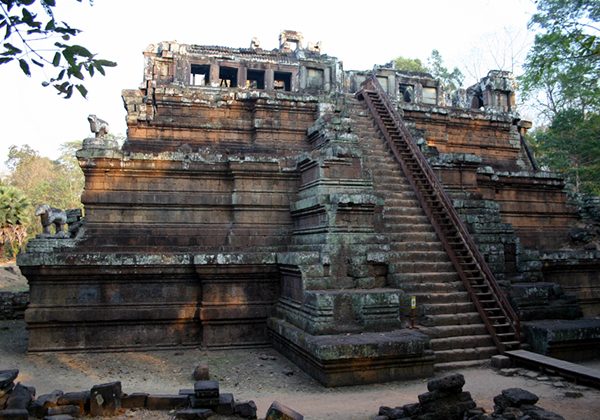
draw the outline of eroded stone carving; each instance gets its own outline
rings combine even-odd
[[[109,126],[107,122],[99,118],[93,114],[88,115],[88,120],[90,124],[90,130],[94,133],[96,138],[100,138],[104,137],[108,134],[109,130]]]
[[[40,216],[41,223],[43,228],[42,236],[47,237],[66,238],[70,236],[63,228],[67,221],[67,216],[65,211],[57,208],[52,207],[47,204],[42,204],[37,207],[35,213],[36,216]],[[51,227],[53,224],[55,228],[55,234],[53,235],[51,231]]]

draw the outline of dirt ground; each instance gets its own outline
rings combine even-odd
[[[23,321],[0,321],[0,369],[17,368],[21,371],[17,381],[36,387],[38,396],[56,389],[75,391],[90,389],[95,384],[120,380],[124,392],[177,393],[179,389],[193,387],[191,374],[197,363],[209,364],[211,378],[219,381],[222,392],[231,392],[237,400],[254,400],[258,407],[258,416],[264,416],[271,403],[276,400],[304,414],[306,419],[337,419],[341,420],[368,419],[376,415],[380,406],[397,406],[418,401],[417,396],[426,391],[426,379],[393,382],[389,383],[335,388],[325,388],[305,374],[283,356],[270,348],[209,351],[198,349],[187,349],[163,351],[105,353],[69,353],[27,354],[27,330]],[[561,379],[521,369],[515,376],[504,376],[487,367],[460,370],[467,380],[464,390],[470,391],[475,401],[488,412],[493,411],[493,398],[506,388],[521,387],[540,396],[539,406],[562,415],[567,419],[600,419],[600,390],[580,386]],[[130,412],[124,418],[169,419],[169,413]],[[593,362],[586,365],[600,369],[600,362]],[[0,279],[0,290],[4,290]]]

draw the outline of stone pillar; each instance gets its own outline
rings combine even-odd
[[[237,79],[237,86],[240,88],[246,88],[247,74],[247,69],[245,66],[241,66],[238,70]]]
[[[274,70],[271,68],[269,68],[265,70],[265,90],[273,90],[274,80]]]
[[[209,81],[209,85],[214,87],[218,87],[219,85],[219,65],[215,63],[214,64],[210,64]]]

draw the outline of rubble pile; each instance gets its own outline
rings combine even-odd
[[[518,388],[504,389],[501,394],[494,398],[494,412],[490,414],[485,413],[484,409],[480,408],[472,398],[470,393],[462,390],[465,383],[463,374],[452,374],[447,376],[433,379],[428,382],[428,392],[418,395],[419,402],[393,408],[384,406],[380,407],[378,415],[373,420],[395,420],[399,419],[406,420],[490,420],[494,419],[503,420],[533,419],[546,420],[559,420],[564,418],[535,405],[539,399],[534,393]]]
[[[135,410],[139,409],[172,411],[175,419],[203,419],[218,415],[236,418],[257,419],[257,407],[253,401],[235,401],[233,394],[220,392],[218,382],[210,380],[196,381],[192,389],[181,389],[178,394],[123,393],[120,381],[96,385],[88,391],[74,392],[65,392],[58,390],[36,397],[36,388],[15,383],[19,372],[16,368],[8,370],[0,370],[0,420],[27,420],[31,417],[58,420],[66,420],[86,415],[106,417],[122,414],[127,410]],[[280,412],[278,407],[287,407],[277,404],[273,412]]]

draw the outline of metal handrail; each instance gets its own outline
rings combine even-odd
[[[385,108],[398,132],[404,139],[412,155],[443,208],[474,261],[498,304],[504,316],[514,329],[516,339],[520,341],[520,330],[519,319],[502,290],[500,288],[494,276],[473,240],[462,220],[459,216],[445,190],[433,171],[424,155],[413,139],[398,113],[376,78],[372,74],[361,86],[361,90],[356,94],[368,98],[363,92],[370,91],[377,93],[381,103]],[[445,237],[443,230],[434,216],[428,203],[412,175],[412,171],[406,166],[397,147],[387,130],[377,111],[369,98],[367,101],[371,107],[371,111],[378,116],[377,122],[392,151],[408,177],[432,224],[448,251],[452,261],[468,292],[472,295],[472,299],[499,349],[503,352],[504,346],[495,335],[495,331],[475,293],[453,249]]]

